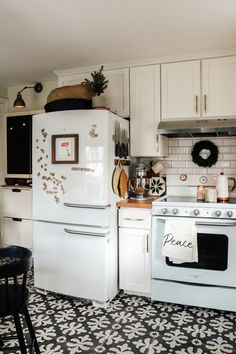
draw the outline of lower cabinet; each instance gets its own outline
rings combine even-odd
[[[28,248],[32,250],[32,192],[31,188],[23,187],[8,186],[3,188],[3,217],[1,221],[1,244],[4,248],[10,245],[15,245],[24,247]]]
[[[32,220],[28,220],[19,218],[12,218],[4,217],[3,220],[3,238],[2,242],[4,247],[11,245],[16,245],[28,248],[32,250]]]
[[[121,209],[119,219],[120,219],[119,236],[119,287],[126,292],[149,295],[151,291],[151,214],[150,210],[130,209]],[[136,223],[136,227],[132,226]],[[130,222],[131,227],[128,226]],[[125,224],[125,227],[121,226]]]

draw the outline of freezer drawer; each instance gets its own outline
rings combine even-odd
[[[16,245],[32,249],[32,221],[19,218],[10,218],[4,217],[3,220],[3,245],[4,247],[10,245]]]
[[[35,286],[42,289],[67,295],[104,302],[109,299],[108,254],[109,235],[109,230],[91,228],[80,228],[74,225],[56,224],[45,222],[33,222],[33,240],[34,258]]]

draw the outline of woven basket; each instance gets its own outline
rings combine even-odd
[[[62,99],[75,98],[87,99],[91,99],[94,94],[87,85],[83,84],[79,84],[77,85],[65,86],[57,88],[51,91],[47,98],[47,103]]]

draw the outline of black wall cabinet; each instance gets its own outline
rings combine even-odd
[[[32,115],[25,115],[23,116],[17,116],[7,117],[7,174],[32,174]]]

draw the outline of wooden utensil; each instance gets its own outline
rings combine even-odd
[[[124,199],[125,198],[127,193],[127,189],[128,177],[124,168],[122,166],[121,174],[120,172],[119,185],[119,196]]]
[[[112,187],[114,194],[115,194],[119,195],[119,191],[118,187],[120,178],[121,170],[122,172],[122,167],[120,163],[121,162],[119,162],[114,169],[112,179]]]

